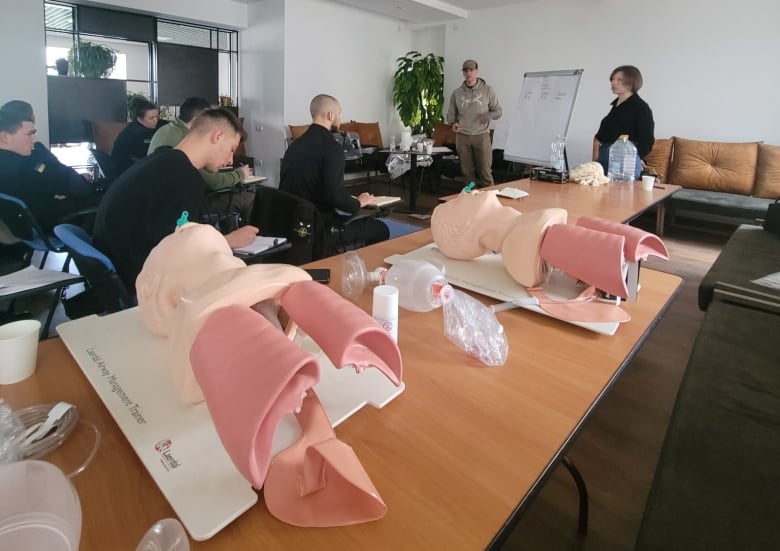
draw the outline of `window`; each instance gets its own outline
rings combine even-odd
[[[178,61],[190,54],[196,64],[208,59],[207,66],[215,65],[214,82],[204,89],[216,91],[205,98],[218,104],[220,96],[228,96],[232,104],[236,104],[238,85],[238,32],[234,31],[119,11],[54,1],[44,2],[45,18],[47,72],[50,75],[67,74],[74,76],[80,59],[76,60],[85,42],[111,49],[116,56],[116,62],[105,78],[122,80],[127,82],[127,93],[140,93],[157,103],[162,99],[159,80],[160,46],[187,46],[192,48],[167,48],[167,53],[174,52]],[[180,89],[187,89],[188,84],[179,80],[180,75],[166,73],[162,79],[172,83],[181,83]],[[173,67],[182,70],[187,69],[186,64]],[[167,101],[174,110],[177,102]],[[197,91],[204,90],[203,86],[193,88]],[[180,94],[174,94],[180,103]]]

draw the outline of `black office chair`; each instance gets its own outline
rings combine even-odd
[[[106,187],[107,184],[115,180],[118,175],[115,165],[110,155],[104,152],[94,148],[90,148],[89,150],[92,155],[99,170],[101,179],[105,181],[103,187]]]
[[[290,249],[264,257],[262,262],[275,262],[299,265],[332,255],[332,249],[329,228],[325,225],[321,215],[312,203],[298,196],[271,187],[259,185],[256,189],[255,201],[250,223],[259,228],[261,235],[273,237],[285,237],[292,244]]]
[[[64,244],[81,275],[86,278],[86,288],[84,292],[63,300],[63,306],[69,318],[74,319],[92,314],[112,313],[135,305],[135,299],[119,277],[111,260],[93,245],[92,237],[81,227],[71,224],[59,224],[54,229],[54,233]]]

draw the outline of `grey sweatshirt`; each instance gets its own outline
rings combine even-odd
[[[499,119],[502,115],[502,110],[495,92],[482,78],[478,78],[476,84],[470,88],[464,83],[454,91],[451,96],[447,113],[447,123],[452,124],[458,121],[461,125],[461,133],[468,135],[474,135],[483,134],[489,131],[490,120],[480,121],[483,115],[488,115],[489,119],[494,120]]]

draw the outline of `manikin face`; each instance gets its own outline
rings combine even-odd
[[[471,87],[475,85],[477,81],[479,73],[479,69],[473,69],[467,68],[463,70],[464,80],[467,86]]]
[[[9,150],[22,156],[29,156],[33,149],[36,139],[35,135],[36,131],[34,123],[25,120],[20,127],[14,132],[0,132],[0,143],[2,143],[3,149]]]
[[[615,95],[622,96],[628,95],[632,92],[630,86],[624,82],[624,75],[622,71],[619,71],[614,74],[610,80],[611,90]]]
[[[145,112],[144,117],[138,117],[137,119],[140,124],[147,128],[151,129],[155,129],[157,126],[159,118],[159,110],[155,109],[151,109]]]

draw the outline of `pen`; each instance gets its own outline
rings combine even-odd
[[[652,187],[655,189],[660,189],[664,190],[667,189],[663,186],[655,185]]]

